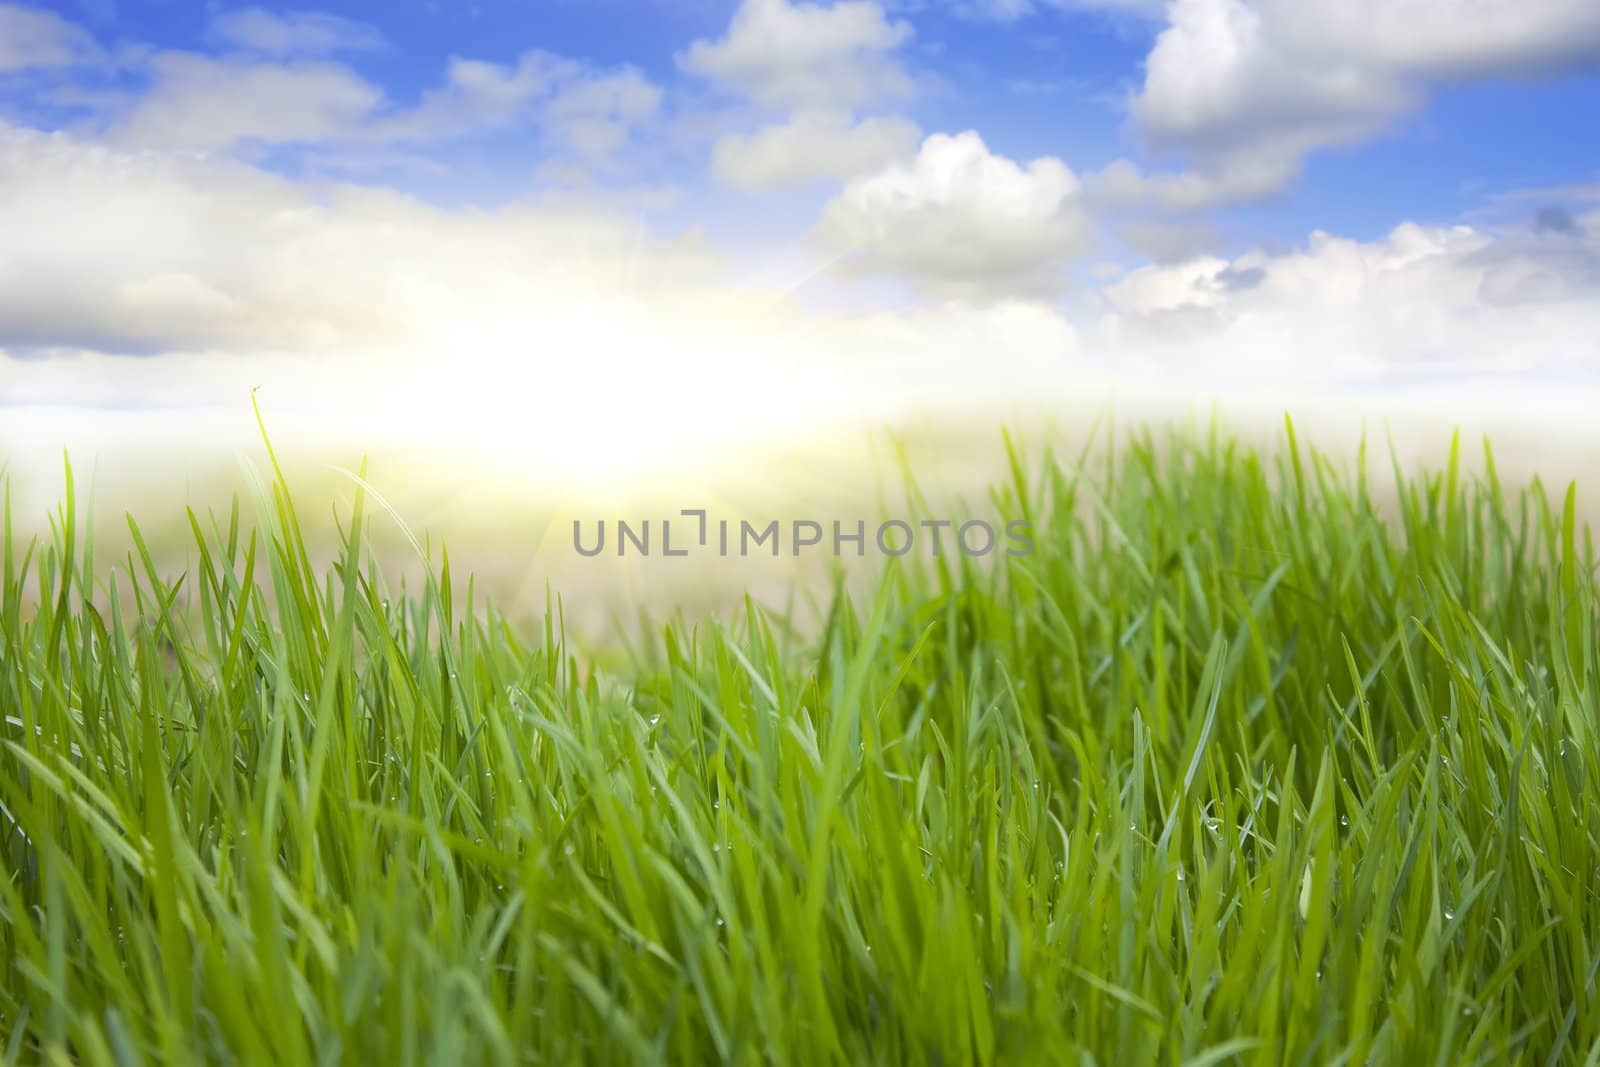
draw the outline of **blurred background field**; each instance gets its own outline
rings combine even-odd
[[[360,471],[382,503],[371,533],[386,573],[396,584],[423,572],[414,539],[437,561],[447,549],[452,566],[517,621],[538,618],[549,593],[560,598],[573,633],[597,636],[641,614],[698,616],[736,606],[745,596],[804,618],[825,595],[838,567],[858,578],[882,563],[869,538],[877,519],[916,513],[960,521],[994,518],[987,492],[1007,480],[1006,434],[1028,455],[1048,448],[1068,461],[1102,461],[1106,444],[1150,429],[1204,434],[1215,428],[1268,451],[1281,445],[1286,410],[1303,440],[1352,467],[1364,439],[1369,473],[1381,499],[1396,464],[1408,472],[1442,468],[1457,430],[1466,471],[1480,470],[1488,438],[1502,479],[1512,487],[1538,476],[1558,487],[1600,468],[1600,424],[1585,416],[1586,396],[1469,393],[1444,399],[1434,392],[1370,402],[1348,396],[1277,398],[1141,389],[1133,403],[1108,388],[1092,388],[1052,402],[961,410],[954,402],[911,419],[845,421],[732,442],[615,441],[596,463],[594,444],[620,431],[603,421],[565,441],[539,436],[535,410],[524,432],[538,447],[503,448],[517,433],[501,431],[489,447],[473,440],[433,441],[356,420],[338,423],[262,399],[262,413],[318,562],[332,560]],[[82,519],[93,533],[102,567],[124,561],[131,546],[126,516],[135,518],[163,571],[182,573],[193,542],[185,509],[224,520],[235,497],[247,521],[272,470],[247,397],[237,407],[139,411],[28,407],[0,411],[0,462],[8,479],[13,527],[24,536],[47,532],[64,490],[63,458],[71,460]],[[822,524],[868,522],[866,558],[834,559],[827,546],[791,553],[667,558],[660,553],[660,522],[687,508],[705,508],[712,520],[766,522],[810,519]],[[650,522],[658,538],[649,557],[615,555],[615,521]],[[613,531],[604,554],[586,559],[573,548],[572,521],[581,520],[590,538],[602,518]],[[1579,492],[1580,517],[1595,516],[1594,495]],[[905,498],[909,488],[925,497],[919,508]]]

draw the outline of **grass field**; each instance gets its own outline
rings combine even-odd
[[[1266,457],[1217,434],[1137,441],[1085,469],[1074,456],[1018,455],[991,508],[1034,524],[1033,556],[887,562],[867,597],[837,598],[823,626],[802,631],[756,608],[691,628],[665,620],[643,641],[573,648],[554,604],[541,632],[519,632],[442,564],[423,588],[390,588],[368,549],[372,504],[358,501],[340,563],[315,573],[283,480],[245,512],[194,518],[194,563],[177,590],[137,553],[111,571],[86,548],[69,501],[48,544],[18,544],[7,516],[0,624],[0,1053],[8,1063],[907,1062],[1162,1064],[1593,1063],[1600,1059],[1600,675],[1593,551],[1572,494],[1503,486],[1456,456],[1438,473],[1402,472],[1398,499],[1367,479],[1379,456],[1337,463],[1294,444]]]

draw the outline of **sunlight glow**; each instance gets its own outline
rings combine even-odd
[[[671,478],[674,464],[692,462],[699,467],[735,462],[747,447],[810,431],[826,410],[824,395],[801,387],[783,359],[742,350],[715,328],[647,325],[641,310],[624,301],[594,302],[559,312],[509,313],[448,329],[442,351],[417,359],[401,378],[399,411],[428,411],[427,421],[406,427],[410,435],[436,447],[471,452],[511,477],[554,481],[595,490]]]

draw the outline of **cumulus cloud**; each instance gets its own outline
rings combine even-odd
[[[100,48],[87,32],[51,12],[14,4],[0,3],[0,74],[65,67],[93,61],[101,56]]]
[[[710,172],[724,184],[748,190],[777,188],[831,179],[846,179],[882,168],[913,153],[922,131],[908,117],[872,113],[875,105],[911,96],[913,83],[898,54],[914,34],[909,22],[891,18],[874,0],[840,0],[827,4],[778,0],[742,0],[723,38],[697,41],[677,57],[680,68],[783,118],[742,133],[724,133],[715,140]]]
[[[1483,3],[1460,0],[1172,0],[1167,23],[1146,60],[1144,84],[1130,102],[1132,116],[1154,147],[1185,153],[1195,174],[1146,177],[1127,164],[1116,177],[1120,191],[1180,208],[1256,198],[1283,188],[1297,176],[1305,157],[1316,150],[1363,141],[1418,107],[1431,87],[1442,82],[1508,76],[1543,75],[1578,64],[1600,62],[1600,7],[1586,0],[1521,0],[1517,3]]]
[[[1316,231],[1302,248],[1277,256],[1256,252],[1235,258],[1198,257],[1181,263],[1140,269],[1102,291],[1106,312],[1095,337],[1103,346],[1172,366],[1261,369],[1294,377],[1325,375],[1393,382],[1412,372],[1464,373],[1538,370],[1552,372],[1592,366],[1600,351],[1600,215],[1590,214],[1555,232],[1533,223],[1497,234],[1467,226],[1430,227],[1404,223],[1380,241],[1360,242]]]
[[[119,110],[69,136],[0,125],[0,349],[18,353],[299,353],[305,361],[346,359],[349,353],[510,346],[543,365],[566,366],[591,334],[665,351],[664,323],[725,332],[729,362],[863,357],[899,372],[921,357],[947,382],[971,383],[970,352],[1000,345],[1025,367],[1088,351],[1109,362],[1361,377],[1424,367],[1592,367],[1600,351],[1600,218],[1580,190],[1543,190],[1516,206],[1522,225],[1400,228],[1381,241],[1357,242],[1319,233],[1290,254],[1205,257],[1215,238],[1189,211],[1282,188],[1316,149],[1369,135],[1414,105],[1434,82],[1583,62],[1593,54],[1585,8],[1544,0],[1491,15],[1465,11],[1480,35],[1443,25],[1429,42],[1406,41],[1380,10],[1362,8],[1390,40],[1364,43],[1342,12],[1321,0],[1176,0],[1133,113],[1155,143],[1188,154],[1190,171],[1154,175],[1125,163],[1083,181],[1060,159],[1013,160],[992,151],[975,131],[925,139],[908,119],[872,113],[911,84],[899,56],[912,31],[875,3],[746,0],[723,37],[691,46],[681,66],[760,105],[740,115],[762,126],[718,141],[711,166],[722,182],[755,189],[828,178],[845,182],[816,226],[844,272],[905,281],[933,300],[868,316],[833,316],[786,304],[771,314],[725,283],[734,265],[692,236],[654,237],[612,210],[531,201],[485,210],[448,209],[381,187],[290,180],[228,156],[255,145],[317,145],[321,155],[413,152],[423,143],[513,126],[593,174],[666,108],[662,89],[632,68],[603,69],[535,50],[506,63],[453,59],[435,88],[401,102],[330,55],[356,45],[290,16],[261,16],[220,56],[141,51],[128,80],[147,79]],[[1069,263],[1091,250],[1091,220],[1105,209],[1154,202],[1168,210],[1120,220],[1124,239],[1162,261],[1057,306]],[[69,25],[39,14],[28,62],[74,63],[95,53]],[[1400,0],[1420,17],[1448,5]],[[1069,322],[1062,306],[1098,311]],[[158,364],[112,359],[94,367]]]
[[[729,135],[717,141],[712,162],[713,173],[726,184],[744,188],[769,188],[828,179],[844,179],[882,168],[915,152],[921,133],[915,123],[901,117],[872,117],[854,123],[846,115],[808,111],[783,123],[766,126],[747,136]]]
[[[1272,0],[1270,16],[1283,22],[1276,34],[1283,43],[1299,50],[1318,48],[1333,53],[1359,55],[1386,69],[1414,72],[1438,79],[1476,78],[1515,75],[1547,76],[1554,71],[1600,60],[1600,8],[1586,0],[1520,0],[1516,3],[1490,3],[1455,0],[1304,0],[1291,5],[1285,0]]]
[[[742,0],[724,38],[697,41],[677,57],[681,69],[775,109],[853,109],[876,99],[907,96],[913,86],[896,53],[914,34],[909,22],[890,19],[879,4],[866,0],[838,0],[832,4],[792,3],[787,0]]]
[[[1296,23],[1308,7],[1288,7],[1270,0],[1175,0],[1169,27],[1161,33],[1146,62],[1145,86],[1132,102],[1133,113],[1145,133],[1158,143],[1205,149],[1236,149],[1264,137],[1274,137],[1316,125],[1326,140],[1361,135],[1411,105],[1413,88],[1360,51],[1330,49],[1323,55],[1309,56],[1288,46],[1308,37]]]
[[[1064,259],[1084,249],[1075,181],[1056,160],[1021,164],[992,155],[975,135],[930,137],[915,161],[852,183],[829,211],[850,232],[881,240],[867,262],[944,297],[927,306],[842,314],[728,286],[731,263],[692,237],[654,237],[606,210],[524,202],[493,210],[443,209],[386,189],[295,182],[237,162],[131,150],[0,125],[0,400],[7,403],[237,401],[249,384],[270,380],[333,405],[359,398],[375,411],[408,403],[473,413],[490,403],[506,435],[564,411],[563,434],[616,403],[617,373],[641,384],[626,418],[709,417],[779,397],[790,418],[882,414],[927,405],[1062,395],[1086,362],[1210,386],[1263,382],[1389,388],[1417,376],[1514,375],[1545,384],[1583,373],[1600,361],[1600,216],[1588,205],[1524,214],[1525,223],[1498,228],[1402,226],[1380,241],[1361,242],[1319,233],[1290,253],[1205,257],[1135,270],[1080,298],[1100,311],[1074,320],[1048,301]],[[739,433],[763,431],[774,414],[764,410],[740,423]],[[404,389],[388,387],[409,352]],[[481,419],[461,419],[463,432],[484,432]],[[722,392],[709,399],[696,391],[709,380]]]
[[[90,353],[147,357],[72,363],[40,358],[26,377],[53,396],[67,395],[85,367],[120,390],[147,373],[158,395],[176,367],[186,379],[235,380],[231,373],[197,374],[197,367],[293,356],[302,370],[375,356],[448,352],[457,360],[483,349],[529,361],[518,381],[550,368],[616,355],[615,338],[627,334],[630,361],[655,363],[676,336],[725,338],[719,350],[737,361],[776,362],[815,375],[819,351],[829,353],[854,374],[879,374],[873,395],[889,396],[888,383],[915,367],[942,366],[943,383],[963,382],[992,364],[970,365],[970,351],[981,346],[1021,368],[1051,366],[1074,352],[1076,333],[1059,310],[1013,295],[843,316],[809,309],[779,294],[728,284],[731,262],[693,235],[655,236],[605,206],[534,201],[491,210],[439,208],[389,189],[291,180],[234,160],[122,148],[0,124],[0,231],[8,234],[0,264],[0,351],[15,354]],[[1047,208],[1007,201],[1071,183],[1048,164],[1025,169],[987,155],[978,141],[979,173],[920,191],[928,211],[952,205],[960,216],[947,233],[1010,214],[1048,229]],[[935,139],[923,155],[938,162],[944,140],[961,147],[963,138]],[[84,224],[83,204],[96,204],[92,226]],[[918,181],[932,182],[926,163]]]
[[[326,13],[302,11],[278,13],[256,7],[223,12],[213,19],[210,32],[220,41],[256,53],[272,56],[319,56],[344,51],[370,51],[383,47],[385,41],[380,31],[368,24]]]
[[[565,307],[577,299],[614,291],[620,300],[676,306],[721,267],[721,260],[693,238],[655,242],[627,221],[602,211],[521,203],[493,211],[447,211],[390,190],[345,185],[307,186],[234,162],[119,149],[0,124],[0,232],[7,234],[0,262],[0,348],[19,349],[79,348],[127,354],[202,349],[226,353],[293,350],[345,351],[439,343],[464,324]],[[94,205],[92,225],[85,221],[85,205]]]
[[[532,462],[624,445],[717,441],[719,451],[782,433],[817,434],[834,422],[1008,403],[1021,380],[1054,380],[1073,365],[1076,333],[1058,309],[1024,301],[951,302],[865,314],[820,310],[784,293],[731,282],[732,264],[693,234],[655,235],[605,207],[534,201],[491,209],[441,208],[392,190],[291,180],[227,158],[124,149],[0,124],[0,405],[61,405],[76,409],[239,409],[253,386],[263,386],[267,404],[305,414],[318,436],[349,433],[350,444],[465,445],[504,462]]]
[[[944,295],[1039,295],[1059,290],[1062,264],[1087,249],[1091,238],[1076,176],[1060,159],[1043,158],[1024,165],[991,153],[979,135],[970,131],[954,136],[939,134],[926,139],[915,161],[854,180],[824,210],[820,231],[832,244],[851,253],[852,269],[909,278],[927,290]]]

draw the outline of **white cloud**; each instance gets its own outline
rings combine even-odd
[[[1184,152],[1194,168],[1194,175],[1158,177],[1123,186],[1171,206],[1196,206],[1259,197],[1290,184],[1312,151],[1364,141],[1421,105],[1430,87],[1440,82],[1506,76],[1545,75],[1581,62],[1600,61],[1600,6],[1589,0],[1520,0],[1512,4],[1471,0],[1173,0],[1165,27],[1146,61],[1144,85],[1130,102],[1133,118],[1155,147]]]
[[[419,142],[462,137],[526,121],[539,125],[556,146],[593,163],[613,155],[637,129],[656,117],[661,107],[664,92],[633,67],[603,70],[537,49],[522,54],[514,64],[498,64],[481,60],[451,59],[444,86],[428,91],[414,108],[389,111],[375,118],[361,134],[361,140]]]
[[[0,3],[0,74],[30,70],[57,68],[90,62],[100,57],[101,51],[91,36],[80,28],[51,12],[13,4]]]
[[[223,12],[213,19],[211,29],[214,36],[227,43],[256,53],[272,56],[306,56],[325,55],[342,51],[369,51],[384,47],[384,38],[380,31],[370,25],[331,14],[304,11],[277,13],[256,7]]]
[[[1545,384],[1591,376],[1600,352],[1600,215],[1574,191],[1534,224],[1500,229],[1403,225],[1381,241],[1357,242],[1320,233],[1289,254],[1206,257],[1134,271],[1081,299],[1101,302],[1101,316],[1075,322],[1047,301],[1065,260],[1086,248],[1078,184],[1055,159],[1024,165],[993,155],[974,134],[929,137],[916,161],[853,182],[827,211],[834,239],[868,239],[864,267],[910,279],[946,299],[925,307],[831,314],[771,292],[728,287],[732,264],[691,237],[658,239],[602,207],[525,203],[492,210],[445,210],[387,189],[294,182],[239,163],[117,148],[0,125],[0,401],[8,403],[240,403],[250,385],[268,381],[281,396],[325,410],[359,404],[403,435],[438,420],[463,439],[512,449],[559,448],[606,417],[656,433],[736,413],[726,440],[748,440],[783,419],[814,430],[827,418],[900,413],[1064,396],[1088,359],[1200,388],[1259,383],[1392,389],[1423,376],[1516,376]],[[614,390],[619,374],[639,385],[624,398]]]
[[[502,125],[527,112],[533,101],[550,93],[558,81],[578,75],[584,69],[582,64],[538,50],[523,53],[513,65],[453,57],[448,64],[444,84],[425,93],[416,107],[387,116],[374,126],[373,137],[382,140],[428,140],[444,136],[454,136]]]
[[[827,5],[776,0],[742,0],[723,39],[697,41],[677,57],[684,71],[738,92],[766,106],[782,110],[816,109],[851,109],[879,98],[910,95],[912,83],[895,54],[914,34],[909,23],[888,18],[882,7],[870,0],[841,0]]]
[[[1388,69],[1409,71],[1440,79],[1493,77],[1520,74],[1543,75],[1570,65],[1600,60],[1600,7],[1587,0],[1521,0],[1495,3],[1478,0],[1344,0],[1270,0],[1271,17],[1282,23],[1277,35],[1296,49],[1358,55]]]
[[[362,127],[384,100],[382,91],[342,65],[321,61],[293,61],[285,63],[239,59],[216,59],[191,53],[167,52],[152,57],[149,68],[153,83],[114,124],[112,134],[119,143],[162,149],[221,151],[243,142],[274,144],[319,142],[348,138]]]
[[[634,130],[653,119],[659,113],[663,96],[661,89],[635,70],[625,69],[614,73],[579,76],[560,85],[543,113],[552,134],[581,157],[591,160],[607,159],[620,149]]]
[[[781,434],[821,434],[837,422],[1009,402],[1019,381],[1061,374],[1073,364],[1076,332],[1056,308],[1010,299],[854,314],[818,310],[772,288],[730,283],[732,264],[694,236],[656,237],[611,208],[539,201],[489,209],[441,209],[388,189],[292,181],[228,159],[115,148],[0,124],[0,404],[162,410],[161,426],[196,428],[189,440],[210,440],[183,410],[241,410],[258,384],[269,410],[301,413],[305,432],[355,448],[464,446],[521,476],[571,458],[581,485],[593,469],[711,441],[716,453]]]
[[[1182,212],[1236,202],[1265,199],[1283,190],[1298,177],[1303,156],[1319,145],[1315,137],[1288,133],[1274,140],[1265,140],[1202,161],[1197,168],[1173,173],[1149,173],[1131,161],[1121,158],[1086,179],[1090,195],[1099,207],[1122,208],[1150,203],[1172,211]]]
[[[1456,375],[1526,371],[1562,373],[1594,366],[1600,344],[1600,214],[1589,214],[1555,230],[1530,225],[1498,234],[1465,226],[1426,227],[1406,222],[1380,241],[1360,242],[1316,232],[1303,247],[1279,256],[1256,252],[1230,260],[1203,256],[1180,264],[1139,269],[1102,292],[1108,310],[1096,338],[1109,349],[1202,374],[1208,368],[1257,369],[1298,378],[1324,376],[1391,384],[1413,374]]]
[[[904,118],[889,116],[868,118],[853,124],[846,115],[808,111],[780,124],[766,126],[749,135],[728,135],[717,142],[711,168],[720,181],[742,188],[768,188],[827,179],[843,179],[873,171],[914,154],[921,133],[916,124]]]
[[[116,98],[107,109],[107,136],[119,146],[214,153],[260,145],[319,145],[374,152],[382,146],[458,139],[521,123],[543,132],[549,148],[595,163],[613,154],[633,132],[659,113],[662,90],[632,68],[601,70],[545,52],[530,50],[508,65],[456,57],[450,60],[442,82],[408,106],[395,104],[381,88],[342,63],[325,59],[271,58],[236,54],[215,57],[186,52],[157,52],[142,62],[149,86],[134,96]]]
[[[936,293],[1017,296],[1058,290],[1062,263],[1087,249],[1091,239],[1076,177],[1058,158],[1037,159],[1025,166],[991,153],[975,131],[952,136],[939,134],[926,139],[915,161],[852,181],[824,210],[821,231],[834,245],[852,253],[854,270],[903,276]]]
[[[218,54],[124,46],[117,55],[121,71],[135,87],[115,90],[85,87],[64,76],[43,92],[47,99],[92,113],[85,125],[120,147],[216,154],[268,146],[318,146],[352,159],[384,153],[388,148],[464,138],[520,123],[538,132],[551,152],[592,163],[605,160],[660,111],[664,92],[631,66],[607,70],[539,50],[525,51],[509,64],[452,56],[439,83],[410,103],[392,100],[382,87],[328,54],[384,47],[383,37],[372,27],[333,15],[248,8],[216,15],[210,28],[214,39],[236,47]],[[0,72],[25,67],[63,67],[104,55],[94,40],[82,30],[50,14],[0,3]]]
[[[488,211],[446,210],[383,188],[290,181],[224,158],[238,145],[317,143],[324,153],[406,153],[415,145],[516,123],[591,172],[662,112],[663,91],[633,69],[604,71],[538,51],[506,64],[454,59],[440,85],[413,104],[395,102],[344,64],[297,55],[156,53],[140,60],[152,84],[107,125],[109,143],[0,126],[0,347],[160,353],[201,350],[231,357],[282,349],[336,361],[351,353],[487,345],[561,366],[592,328],[655,344],[659,329],[749,330],[730,358],[773,359],[777,336],[796,338],[781,358],[864,353],[902,371],[922,352],[948,381],[970,381],[961,363],[988,338],[1039,363],[1076,349],[1080,334],[1108,359],[1206,370],[1258,365],[1291,374],[1384,375],[1424,367],[1570,367],[1600,355],[1600,218],[1545,190],[1539,225],[1510,229],[1401,227],[1383,241],[1361,243],[1319,234],[1290,255],[1194,258],[1210,237],[1187,217],[1141,216],[1123,236],[1174,263],[1133,272],[1099,294],[1105,317],[1076,328],[1053,306],[1069,262],[1091,249],[1090,216],[1103,207],[1154,202],[1176,211],[1269,192],[1290,181],[1306,152],[1368,134],[1408,108],[1431,80],[1579,60],[1588,46],[1577,10],[1538,0],[1531,8],[1568,19],[1561,42],[1532,21],[1504,25],[1499,51],[1443,26],[1432,43],[1344,41],[1337,12],[1298,22],[1282,0],[1179,0],[1172,17],[1189,29],[1157,46],[1138,118],[1162,144],[1188,152],[1195,170],[1152,175],[1117,164],[1082,184],[1059,158],[1017,161],[992,152],[977,133],[932,136],[919,146],[909,119],[861,115],[867,101],[907,87],[896,53],[911,32],[871,4],[800,5],[759,1],[741,8],[725,39],[690,48],[683,65],[780,112],[769,124],[719,142],[712,166],[726,183],[756,187],[817,178],[850,179],[824,210],[817,229],[855,272],[907,282],[938,299],[928,308],[829,318],[788,306],[771,315],[724,285],[731,264],[692,238],[656,240],[611,210],[526,202]],[[210,161],[161,149],[202,149]],[[807,87],[800,71],[836,84]]]
[[[451,340],[452,331],[515,317],[555,316],[578,301],[607,298],[673,314],[723,263],[696,240],[654,241],[625,219],[595,209],[518,203],[495,211],[447,211],[391,190],[345,185],[305,186],[235,162],[111,148],[60,135],[0,125],[0,232],[7,234],[0,262],[0,347],[79,348],[112,352],[321,350],[337,356],[353,350],[404,349]]]
[[[827,4],[781,0],[743,0],[722,39],[697,41],[677,57],[680,68],[786,117],[746,133],[720,133],[714,144],[710,170],[723,184],[746,189],[766,189],[849,178],[879,169],[913,154],[921,130],[908,117],[861,114],[877,102],[911,96],[914,85],[898,54],[914,33],[909,23],[888,17],[883,6],[871,0],[838,0]]]
[[[1311,43],[1296,22],[1306,8],[1287,9],[1273,0],[1176,0],[1170,13],[1171,25],[1162,32],[1147,60],[1145,86],[1131,104],[1142,129],[1157,142],[1199,149],[1238,149],[1264,137],[1278,137],[1315,126],[1319,140],[1333,141],[1361,136],[1411,106],[1416,97],[1410,84],[1358,52],[1337,49],[1317,50],[1310,55],[1295,42]]]
[[[1118,218],[1114,225],[1115,234],[1122,242],[1156,263],[1167,264],[1192,258],[1226,243],[1213,224],[1205,218],[1192,213],[1153,211],[1146,211]]]

